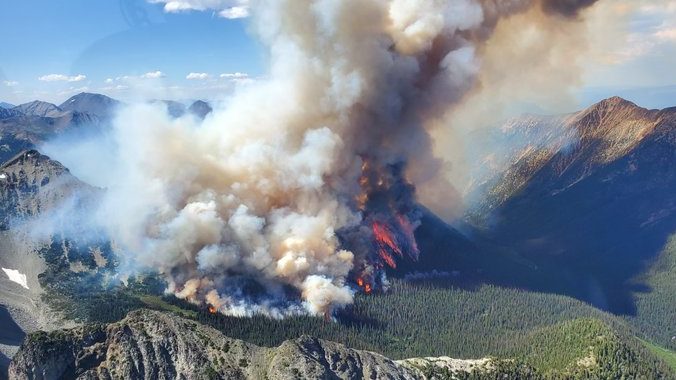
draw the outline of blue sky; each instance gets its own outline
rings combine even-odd
[[[263,50],[247,34],[246,22],[242,19],[227,19],[219,16],[212,11],[173,13],[165,12],[162,4],[150,4],[144,0],[3,0],[0,6],[0,28],[4,41],[0,50],[0,100],[16,103],[37,98],[58,102],[72,92],[87,88],[92,91],[118,93],[124,97],[124,86],[153,88],[159,86],[190,87],[226,85],[226,79],[239,79],[228,75],[220,78],[221,74],[243,73],[253,76],[261,75]],[[189,73],[209,74],[208,80],[202,75],[192,75],[193,80],[186,79]]]
[[[101,92],[124,100],[133,97],[186,99],[211,98],[228,92],[237,82],[264,75],[264,51],[247,32],[247,0],[2,0],[0,7],[0,29],[3,39],[0,55],[0,100],[16,104],[36,99],[58,103],[80,91]],[[650,108],[676,104],[676,26],[676,0],[602,0],[596,5],[603,7],[603,17],[595,23],[622,18],[624,30],[609,29],[594,38],[594,54],[586,61],[582,86],[578,94],[582,105],[612,95],[622,95]]]

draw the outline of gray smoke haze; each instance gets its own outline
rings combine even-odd
[[[168,292],[197,303],[209,303],[225,314],[246,315],[261,313],[279,317],[298,313],[325,314],[351,303],[358,288],[350,281],[362,272],[374,277],[383,266],[370,247],[377,231],[389,231],[387,224],[373,232],[368,223],[395,222],[404,235],[412,235],[417,222],[413,186],[419,187],[422,201],[450,216],[461,204],[442,172],[445,163],[433,155],[431,130],[438,128],[449,107],[460,102],[475,86],[480,71],[483,47],[501,20],[540,6],[567,16],[576,14],[585,2],[514,0],[506,1],[484,0],[255,0],[251,2],[251,23],[256,35],[269,50],[269,76],[238,89],[233,98],[202,121],[189,116],[173,119],[158,105],[138,104],[119,111],[111,137],[116,149],[101,182],[107,192],[94,220],[113,240],[126,261],[126,268],[157,271],[169,282]],[[364,197],[387,204],[373,211],[362,204]],[[413,242],[398,249],[417,250]]]

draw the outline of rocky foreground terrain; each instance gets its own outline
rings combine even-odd
[[[107,326],[87,326],[51,333],[38,332],[30,335],[12,362],[9,373],[11,379],[54,379],[58,378],[79,379],[177,379],[328,379],[425,379],[423,368],[432,363],[449,370],[469,373],[476,368],[490,369],[490,360],[466,361],[447,358],[431,359],[415,359],[397,362],[375,353],[347,348],[343,345],[306,336],[287,341],[274,348],[265,348],[227,337],[216,330],[168,313],[146,310],[137,310],[129,314],[125,319]]]

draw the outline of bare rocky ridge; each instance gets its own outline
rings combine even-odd
[[[277,348],[265,348],[227,337],[215,330],[167,313],[145,310],[131,312],[124,320],[104,327],[88,326],[52,333],[32,333],[13,360],[9,372],[11,379],[50,379],[54,378],[105,379],[119,378],[130,379],[152,378],[159,379],[206,379],[213,378],[236,379],[414,379],[423,377],[415,368],[405,366],[375,353],[350,349],[342,345],[305,336],[285,342]]]

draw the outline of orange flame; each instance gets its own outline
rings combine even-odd
[[[218,313],[217,312],[217,308],[212,305],[209,305],[208,309],[209,313],[214,314]]]
[[[363,289],[366,294],[371,294],[372,290],[372,285],[364,280],[362,277],[358,277],[356,281],[358,286]]]
[[[402,252],[388,227],[378,222],[373,222],[372,227],[378,253],[385,263],[392,268],[396,268],[396,262],[388,250],[390,250],[400,256],[402,256]]]

